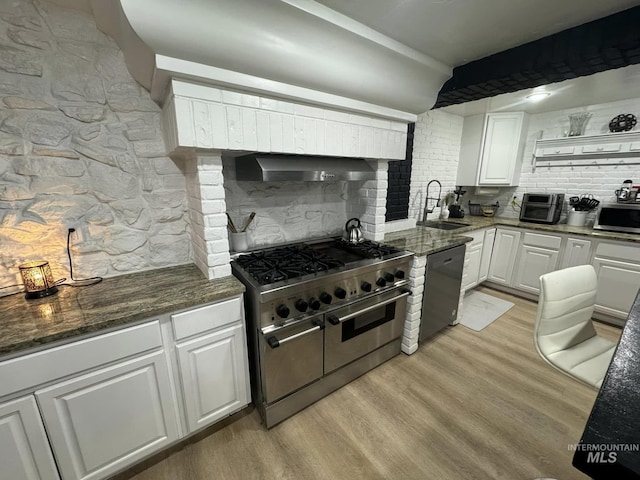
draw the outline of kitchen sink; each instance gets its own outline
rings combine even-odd
[[[453,222],[443,221],[437,221],[428,221],[423,223],[423,226],[433,228],[444,230],[453,230],[470,226],[470,224]]]

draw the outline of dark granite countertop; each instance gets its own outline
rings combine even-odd
[[[232,276],[209,281],[194,265],[184,265],[107,278],[100,283],[85,287],[61,286],[57,294],[41,299],[27,301],[22,293],[0,298],[0,355],[10,354],[66,338],[97,331],[212,302],[240,294],[245,290],[244,285]]]
[[[640,234],[611,232],[595,230],[590,227],[577,227],[560,224],[551,225],[522,222],[517,219],[498,217],[468,216],[461,219],[447,219],[448,222],[466,224],[466,226],[453,230],[440,230],[419,225],[412,229],[388,233],[384,238],[383,242],[412,252],[419,256],[427,255],[459,245],[464,244],[472,239],[464,236],[465,233],[484,228],[503,226],[520,228],[545,232],[585,236],[605,240],[636,242],[640,243]]]
[[[640,478],[640,385],[640,293],[636,298],[624,327],[620,340],[597,397],[573,460],[573,465],[594,479],[636,479]]]

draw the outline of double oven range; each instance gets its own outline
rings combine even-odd
[[[399,353],[406,314],[407,296],[411,294],[407,287],[412,254],[389,246],[369,241],[352,244],[338,238],[314,241],[255,251],[239,256],[232,264],[233,273],[247,286],[245,300],[254,402],[268,429]]]

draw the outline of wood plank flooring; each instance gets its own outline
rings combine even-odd
[[[515,307],[481,332],[474,332],[461,325],[453,327],[421,346],[413,356],[400,355],[268,431],[261,426],[258,413],[254,411],[207,437],[189,445],[131,478],[136,480],[317,479],[409,479],[413,480],[522,479],[549,477],[565,480],[587,478],[571,466],[572,455],[567,446],[578,442],[596,396],[596,391],[553,369],[538,356],[533,345],[533,329],[537,303],[485,288],[479,288],[483,292],[515,303]],[[597,324],[599,333],[617,342],[621,329]]]

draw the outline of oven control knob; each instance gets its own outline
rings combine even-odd
[[[340,287],[339,287],[335,289],[334,294],[337,298],[342,299],[346,298],[347,291]]]
[[[322,302],[326,304],[330,304],[332,300],[332,296],[329,294],[325,292],[322,292],[319,296],[319,298]]]
[[[395,272],[395,277],[398,279],[404,279],[405,277],[405,272],[401,270],[399,270]]]
[[[320,309],[321,305],[320,301],[314,298],[311,298],[309,301],[309,305],[311,309],[316,310]]]
[[[294,305],[297,310],[301,312],[305,312],[309,306],[307,302],[302,299],[299,299],[295,301]]]
[[[387,283],[393,283],[395,280],[395,276],[392,274],[387,272],[387,273],[384,274],[384,278]]]
[[[380,287],[385,287],[387,282],[386,281],[384,278],[380,277],[376,280],[376,284]]]
[[[371,284],[370,283],[365,281],[361,285],[361,289],[365,292],[370,292],[372,288]]]
[[[276,313],[282,318],[286,318],[289,316],[290,312],[289,308],[286,305],[282,304],[277,307],[276,308]]]

